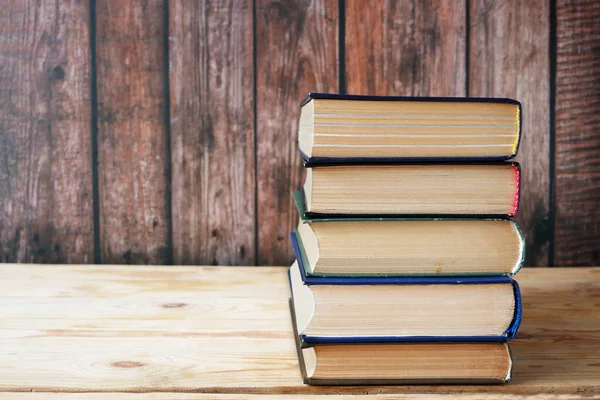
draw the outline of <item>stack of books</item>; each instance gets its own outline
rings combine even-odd
[[[509,99],[375,97],[310,93],[302,103],[299,130],[299,148],[307,170],[303,190],[293,194],[301,220],[291,237],[296,260],[289,271],[291,291],[290,308],[296,336],[300,368],[306,384],[467,383],[502,383],[510,381],[512,362],[507,341],[515,336],[522,315],[518,284],[512,278],[524,261],[524,237],[513,219],[519,204],[520,169],[518,163],[506,162],[517,154],[521,128],[521,104]]]

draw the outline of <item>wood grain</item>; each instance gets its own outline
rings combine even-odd
[[[465,59],[465,12],[465,3],[434,0],[426,3],[368,0],[346,0],[346,53],[345,61],[348,92],[354,94],[423,96],[464,96],[466,72]]]
[[[469,96],[514,98],[522,103],[523,120],[521,141],[517,158],[522,168],[520,209],[515,219],[524,231],[527,240],[526,266],[548,265],[548,246],[553,227],[549,219],[550,155],[549,90],[549,23],[550,19],[549,2],[542,0],[523,2],[512,0],[495,1],[487,0],[472,0],[470,4],[470,49]]]
[[[170,220],[168,178],[169,155],[166,119],[165,27],[163,15],[165,9],[162,1],[120,1],[96,0],[96,27],[98,118],[98,169],[101,261],[105,263],[169,263],[171,259],[169,231]]]
[[[557,2],[556,119],[556,218],[555,225],[556,229],[555,264],[560,265],[588,265],[600,262],[600,55],[600,3],[591,0]]]
[[[174,262],[181,264],[246,265],[255,263],[255,195],[253,82],[252,1],[178,1],[169,2],[169,37],[172,175],[173,198],[172,202]]]
[[[0,394],[0,399],[19,400],[116,400],[202,400],[206,399],[225,400],[237,400],[242,399],[261,400],[296,399],[300,400],[327,399],[348,399],[349,395],[309,395],[281,394],[277,396],[256,394],[242,394],[192,393],[101,393],[54,393],[50,392],[34,393],[5,392]],[[376,399],[393,400],[448,400],[448,394],[433,394],[378,394]],[[468,400],[527,400],[533,397],[531,396],[508,394],[463,394],[457,398]],[[373,399],[373,395],[352,395],[350,399]],[[534,396],[534,400],[544,400],[561,396],[543,395]]]
[[[7,264],[0,266],[0,375],[0,391],[100,392],[192,392],[232,394],[292,394],[296,395],[394,393],[422,394],[465,393],[474,395],[579,394],[595,395],[600,391],[600,268],[556,269],[524,269],[518,275],[524,302],[524,318],[517,338],[511,342],[515,364],[512,383],[502,386],[441,386],[313,387],[300,383],[287,302],[289,292],[285,268],[200,267],[48,266]]]
[[[337,58],[338,0],[308,0],[278,1],[256,0],[256,72],[257,132],[256,136],[257,184],[258,265],[290,264],[294,258],[288,234],[296,227],[298,219],[291,192],[300,188],[304,181],[304,175],[297,147],[297,136],[300,102],[309,91],[337,92],[338,75]]]
[[[0,8],[0,204],[0,262],[39,262],[85,263],[93,261],[94,243],[93,230],[91,141],[90,128],[90,77],[89,6],[87,2],[62,4],[60,8],[46,1],[28,1],[15,0],[3,2]]]

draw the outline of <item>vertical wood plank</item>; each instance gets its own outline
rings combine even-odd
[[[425,2],[362,0],[347,0],[346,13],[346,55],[345,59],[348,92],[355,94],[423,96],[464,96],[466,72],[465,61],[465,2],[436,0]]]
[[[556,231],[555,264],[565,266],[600,265],[600,45],[600,3],[592,0],[557,1],[557,59],[556,92],[556,218],[555,223]]]
[[[470,96],[515,98],[522,103],[523,114],[522,138],[517,159],[522,165],[520,207],[516,220],[524,231],[527,240],[526,266],[544,266],[548,264],[548,245],[553,229],[549,219],[550,156],[549,71],[549,2],[545,0],[534,0],[526,2],[515,0],[470,0]]]
[[[293,255],[288,233],[296,227],[298,218],[292,199],[291,192],[300,188],[304,181],[303,171],[297,149],[297,135],[300,100],[310,91],[336,92],[338,75],[337,56],[338,0],[310,0],[280,1],[256,0],[256,57],[257,133],[257,175],[258,263],[262,265],[280,265],[292,263]]]
[[[252,0],[204,1],[171,0],[169,4],[169,37],[172,170],[173,188],[172,204],[174,261],[178,264],[249,265],[255,264],[255,179],[254,156],[253,41]]]
[[[118,0],[96,0],[96,18],[97,31],[96,46],[97,58],[99,201],[101,258],[104,263],[162,264],[170,262],[169,234],[168,151],[168,136],[166,122],[165,42],[164,1]]]
[[[0,216],[0,262],[15,262],[92,263],[94,250],[91,146],[90,53],[89,30],[90,10],[87,2],[66,2],[59,5],[45,1],[13,0],[3,2],[0,8],[0,203],[2,208]]]

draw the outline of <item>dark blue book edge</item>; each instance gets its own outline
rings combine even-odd
[[[349,285],[408,284],[416,285],[433,284],[491,284],[512,283],[515,299],[515,312],[511,323],[503,335],[497,336],[446,336],[442,337],[434,336],[409,336],[397,337],[391,336],[369,337],[326,337],[299,335],[302,342],[311,343],[368,343],[401,342],[482,342],[490,341],[495,342],[504,342],[514,338],[521,321],[522,309],[520,291],[516,281],[508,277],[499,276],[493,277],[468,277],[464,278],[446,277],[425,278],[421,277],[390,277],[386,278],[378,277],[355,278],[351,277],[311,277],[306,275],[301,260],[297,260],[303,282],[307,285]],[[291,289],[291,278],[288,270],[288,278]]]
[[[323,379],[309,378],[306,371],[305,361],[302,353],[302,349],[320,345],[331,346],[342,345],[345,343],[304,343],[296,333],[297,329],[293,299],[289,298],[290,315],[294,333],[294,338],[301,375],[304,383],[312,385],[363,385],[416,384],[437,384],[441,385],[456,384],[502,384],[510,382],[512,374],[513,358],[510,346],[507,346],[511,360],[511,367],[507,375],[506,379],[497,380],[493,379],[400,379]],[[368,343],[363,344],[368,346]]]

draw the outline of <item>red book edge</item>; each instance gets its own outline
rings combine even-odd
[[[513,167],[515,176],[515,191],[513,199],[513,207],[512,211],[509,215],[510,217],[514,217],[517,212],[519,203],[520,191],[520,169],[518,165],[514,164],[513,163]]]

